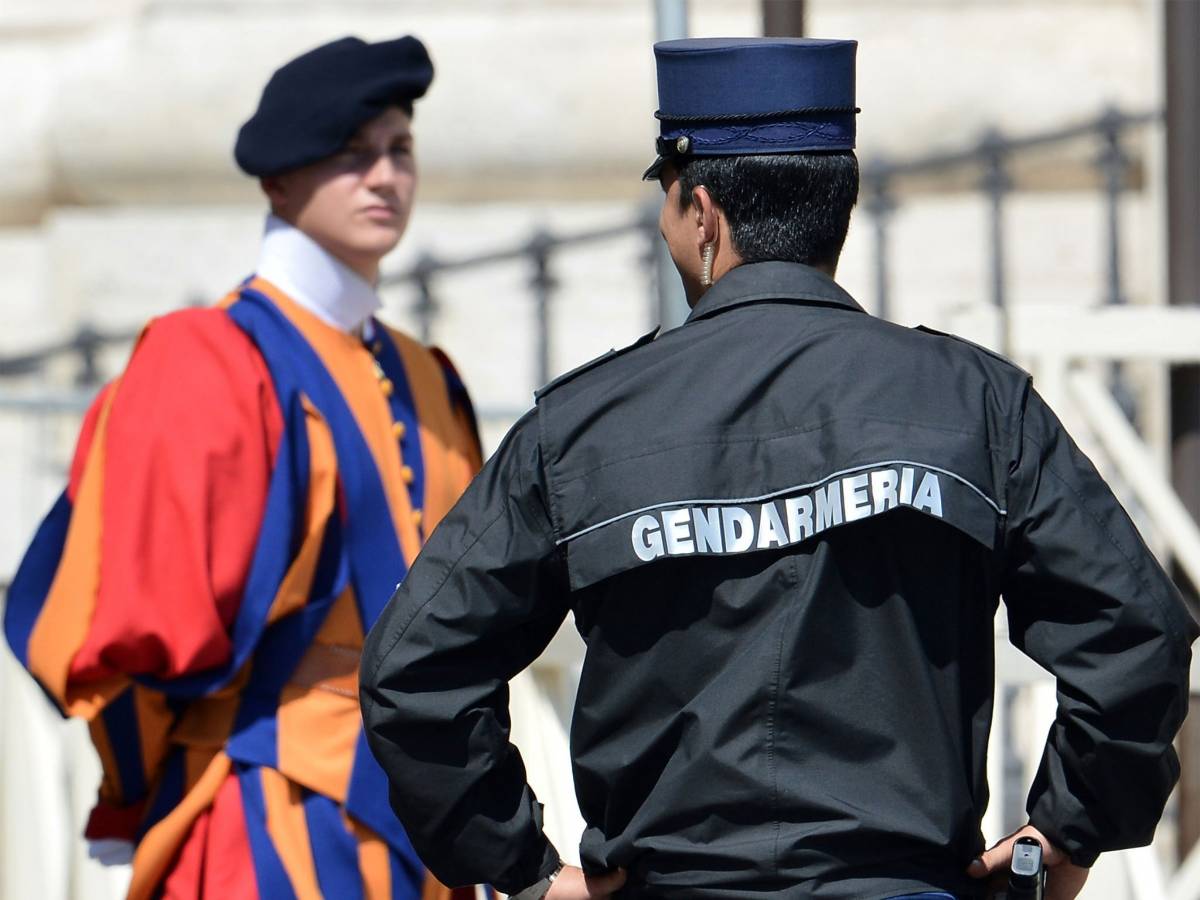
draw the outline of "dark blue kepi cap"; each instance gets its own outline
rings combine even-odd
[[[855,143],[855,69],[856,41],[785,38],[714,38],[667,41],[655,44],[659,100],[660,135],[657,141],[658,159],[644,172],[643,179],[655,179],[666,162],[697,156],[728,156],[854,149]]]
[[[329,157],[340,150],[361,126],[394,105],[411,112],[413,101],[424,95],[433,78],[433,66],[424,45],[413,36],[371,44],[350,36],[320,46],[283,65],[269,79],[254,115],[240,128],[234,153],[238,166],[249,175],[261,177],[280,174]]]

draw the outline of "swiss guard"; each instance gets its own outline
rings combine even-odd
[[[378,265],[405,231],[416,182],[411,112],[434,76],[430,58],[417,38],[369,43],[350,37],[318,47],[276,70],[237,139],[235,158],[246,173],[259,179],[270,206],[256,272],[213,307],[172,312],[147,325],[123,374],[102,390],[85,417],[66,490],[39,529],[9,590],[4,625],[11,649],[65,714],[86,719],[105,774],[85,835],[126,850],[133,864],[129,898],[466,898],[477,891],[446,889],[428,873],[387,802],[387,781],[363,739],[356,687],[362,640],[427,537],[479,469],[481,456],[474,417],[465,389],[446,356],[379,322]]]

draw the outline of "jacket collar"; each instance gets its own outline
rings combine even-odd
[[[864,312],[863,308],[831,278],[813,267],[802,264],[782,261],[769,261],[740,265],[728,272],[704,294],[688,316],[687,323],[725,310],[750,303],[764,301],[807,301]]]
[[[302,231],[274,215],[269,214],[255,274],[274,285],[298,304],[329,325],[348,333],[357,332],[382,305],[375,288]]]

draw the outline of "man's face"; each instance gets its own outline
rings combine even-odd
[[[263,181],[274,211],[371,282],[377,277],[379,260],[396,246],[408,223],[417,182],[409,115],[398,108],[391,108],[363,125],[336,155],[307,166]]]
[[[702,239],[694,206],[682,207],[680,201],[680,185],[676,171],[672,165],[666,164],[660,172],[660,181],[664,194],[663,206],[660,215],[660,229],[672,259],[681,277],[689,306],[694,306],[703,291],[700,282],[702,267]]]

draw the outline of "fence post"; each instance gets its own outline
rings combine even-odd
[[[1120,257],[1120,197],[1124,184],[1127,160],[1121,145],[1122,132],[1125,125],[1124,118],[1117,109],[1109,107],[1099,121],[1103,147],[1096,161],[1104,180],[1107,216],[1108,278],[1106,302],[1111,305],[1124,303]]]
[[[664,293],[664,283],[665,274],[662,267],[662,242],[658,224],[659,216],[659,207],[651,201],[638,207],[637,226],[644,247],[638,257],[647,276],[648,296],[646,327],[660,326],[665,330],[670,327],[665,311],[669,304]]]
[[[418,325],[421,342],[426,345],[430,343],[432,331],[432,324],[438,313],[438,303],[433,293],[431,283],[433,274],[438,268],[438,263],[431,254],[423,252],[418,257],[412,271],[418,294],[414,308],[418,319]]]
[[[92,387],[98,385],[101,380],[97,359],[102,342],[101,336],[90,323],[83,323],[79,327],[74,338],[72,348],[79,356],[80,366],[75,379],[76,385],[82,387]]]
[[[1109,305],[1119,305],[1126,302],[1122,284],[1120,233],[1120,199],[1123,188],[1128,160],[1120,143],[1125,123],[1123,115],[1114,107],[1108,107],[1099,120],[1099,132],[1104,145],[1095,160],[1103,179],[1106,208],[1106,239],[1108,258],[1105,302]],[[1136,423],[1138,418],[1138,400],[1136,394],[1125,375],[1125,370],[1120,361],[1115,360],[1110,364],[1108,376],[1110,387],[1119,406],[1131,423]]]
[[[556,284],[549,266],[553,239],[546,231],[539,229],[531,237],[527,250],[533,264],[533,273],[530,283],[535,295],[535,308],[537,319],[537,383],[539,387],[547,383],[551,376],[551,336],[550,313],[551,293]]]
[[[1013,185],[1007,171],[1008,147],[1002,135],[997,130],[988,130],[980,141],[979,151],[984,163],[984,172],[980,185],[988,197],[990,217],[991,271],[991,291],[992,303],[1000,318],[1000,351],[1006,355],[1011,355],[1011,340],[1005,278],[1004,203],[1006,195]]]
[[[895,204],[891,194],[886,164],[880,159],[866,167],[863,174],[866,193],[865,210],[871,216],[875,238],[874,247],[874,264],[876,288],[876,316],[885,319],[890,319],[888,256],[888,227]]]

